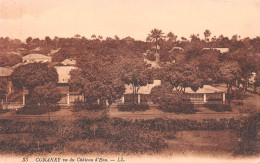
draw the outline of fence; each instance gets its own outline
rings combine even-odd
[[[18,109],[23,107],[23,103],[21,102],[6,102],[8,103],[3,103],[2,107],[4,110],[6,109],[15,110],[13,109]]]

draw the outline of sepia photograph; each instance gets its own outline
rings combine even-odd
[[[213,162],[234,163],[260,163],[260,0],[255,0],[0,0],[0,163],[44,163],[48,162],[71,163],[88,163],[92,162],[123,163],[149,162],[184,163],[196,162],[201,163]]]

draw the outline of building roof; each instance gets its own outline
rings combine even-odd
[[[3,67],[0,67],[0,77],[6,77],[11,75],[13,71],[12,69]]]
[[[211,50],[209,49],[213,50],[217,50],[221,52],[219,53],[225,53],[229,51],[229,48],[204,48],[201,50]]]
[[[50,54],[48,55],[53,55],[58,52],[60,52],[58,51],[62,48],[58,48],[58,49],[51,50]]]
[[[223,91],[217,88],[210,85],[204,85],[203,88],[200,88],[195,92],[189,87],[185,89],[185,93],[223,93]]]
[[[149,94],[151,93],[151,89],[156,86],[161,85],[161,80],[154,80],[154,83],[153,84],[149,84],[146,86],[144,86],[140,87],[139,92],[138,90],[138,94]],[[125,93],[126,94],[132,94],[133,92],[132,87],[133,89],[132,85],[125,85],[126,90]]]
[[[51,59],[51,57],[43,55],[44,54],[39,54],[33,53],[35,54],[29,54],[21,58],[24,60],[37,59]]]
[[[76,60],[70,59],[66,59],[60,63],[64,64],[62,65],[76,65]]]
[[[177,50],[182,51],[185,50],[181,47],[173,47],[170,51]]]
[[[77,69],[77,67],[73,66],[55,66],[55,68],[58,74],[58,83],[68,83],[68,81],[70,78],[70,71],[74,69]]]

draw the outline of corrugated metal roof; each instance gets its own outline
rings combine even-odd
[[[62,65],[76,65],[76,60],[70,59],[66,59],[60,63],[64,64]]]
[[[217,50],[221,52],[219,53],[225,53],[229,51],[229,48],[204,48],[201,50],[208,50],[212,49],[213,50]]]
[[[185,89],[185,93],[219,93],[223,92],[223,91],[217,88],[210,85],[204,85],[203,88],[200,88],[195,92],[189,87]]]
[[[0,76],[2,77],[6,77],[11,75],[13,71],[13,70],[8,68],[2,67],[0,67]]]
[[[44,54],[29,54],[27,55],[23,57],[22,56],[23,60],[32,59],[51,59],[51,57],[43,55]]]

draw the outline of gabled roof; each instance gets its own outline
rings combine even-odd
[[[151,93],[151,89],[156,86],[161,85],[161,80],[154,80],[154,83],[153,84],[149,84],[146,86],[144,86],[140,87],[139,92],[138,90],[138,94],[149,94]],[[132,85],[125,85],[126,90],[125,93],[126,94],[132,94],[133,92]]]
[[[21,58],[24,60],[33,59],[51,59],[51,57],[43,55],[44,54],[38,54],[34,53],[36,54],[29,54]]]
[[[225,53],[229,51],[229,48],[204,48],[201,50],[211,50],[209,49],[213,50],[217,50],[221,52],[219,53]]]
[[[3,67],[0,67],[0,77],[7,77],[11,75],[13,71],[12,69]]]
[[[203,88],[199,88],[196,92],[193,91],[190,87],[186,88],[185,93],[219,93],[223,93],[223,91],[217,88],[210,85],[204,85]]]
[[[64,64],[62,65],[76,65],[76,60],[70,59],[66,59],[60,63]]]
[[[185,50],[181,47],[173,47],[170,51],[177,50],[182,51]]]

